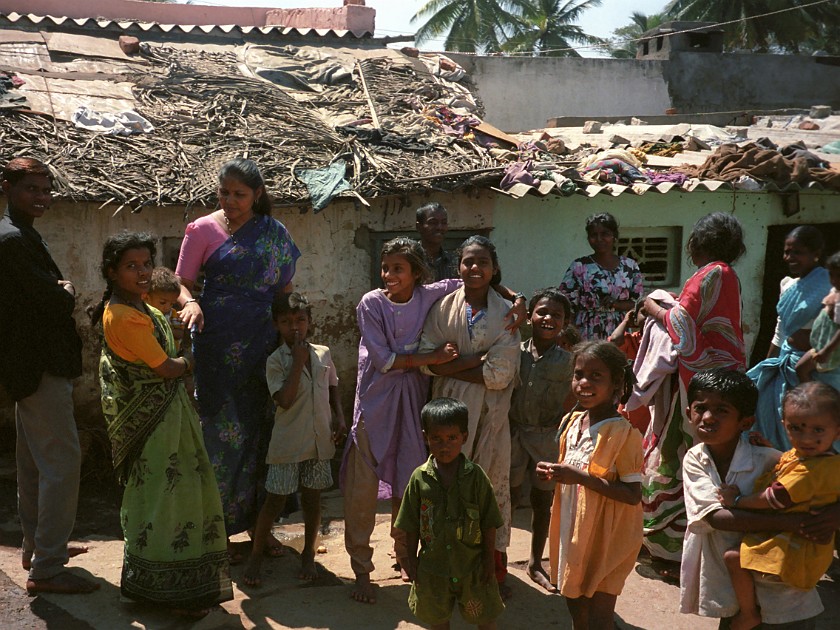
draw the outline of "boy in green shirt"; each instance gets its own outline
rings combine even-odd
[[[416,617],[436,630],[448,629],[453,607],[457,603],[464,620],[486,630],[495,630],[495,620],[504,608],[495,577],[494,554],[496,530],[503,522],[489,479],[482,469],[460,453],[468,435],[468,410],[465,404],[452,398],[437,398],[426,404],[421,413],[424,435],[431,454],[427,462],[416,469],[410,479],[394,526],[406,533],[409,555],[405,569],[412,586],[408,602]]]

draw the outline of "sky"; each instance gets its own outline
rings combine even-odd
[[[609,37],[615,29],[630,24],[630,14],[635,11],[647,14],[659,13],[667,3],[667,0],[603,0],[601,6],[584,12],[579,23],[588,34],[603,37]],[[376,36],[392,36],[406,34],[413,34],[421,22],[411,23],[411,18],[428,0],[366,0],[366,5],[376,10]],[[193,4],[236,6],[268,6],[278,8],[324,7],[337,7],[342,5],[342,0],[193,0]],[[442,41],[429,41],[423,48],[438,49],[442,47]],[[580,51],[583,56],[596,56],[596,52]]]

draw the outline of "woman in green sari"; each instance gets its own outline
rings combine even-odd
[[[132,600],[166,606],[183,615],[202,616],[213,605],[232,598],[223,515],[214,473],[208,458],[197,416],[186,393],[182,377],[190,371],[189,361],[178,356],[172,332],[164,316],[142,300],[148,289],[155,251],[155,241],[150,235],[124,232],[110,237],[103,248],[102,270],[107,286],[101,305],[94,311],[93,320],[102,322],[104,337],[100,366],[103,411],[107,422],[115,471],[124,490],[120,514],[125,543],[120,592]]]

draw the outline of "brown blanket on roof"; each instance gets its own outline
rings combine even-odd
[[[827,169],[809,168],[807,162],[804,158],[787,159],[775,150],[767,149],[753,143],[744,145],[724,144],[700,166],[685,165],[676,170],[701,179],[727,181],[734,181],[745,175],[762,182],[772,182],[782,189],[792,183],[803,185],[810,181],[818,181],[825,187],[840,190],[840,172]]]

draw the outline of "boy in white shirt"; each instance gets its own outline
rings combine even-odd
[[[688,451],[683,461],[683,480],[688,523],[682,554],[680,612],[721,619],[720,628],[729,628],[729,620],[739,609],[723,558],[724,552],[737,546],[743,533],[750,531],[798,531],[814,539],[825,538],[840,525],[840,508],[835,504],[825,509],[820,515],[765,513],[726,508],[721,503],[718,491],[723,484],[736,484],[744,494],[752,493],[756,479],[775,465],[781,454],[774,449],[753,445],[744,433],[752,426],[758,393],[752,381],[743,373],[724,369],[713,369],[697,373],[689,383],[687,415],[699,442]],[[762,626],[803,629],[815,628],[815,617],[824,610],[816,589],[800,590],[777,581],[756,579],[756,593],[761,610]]]

